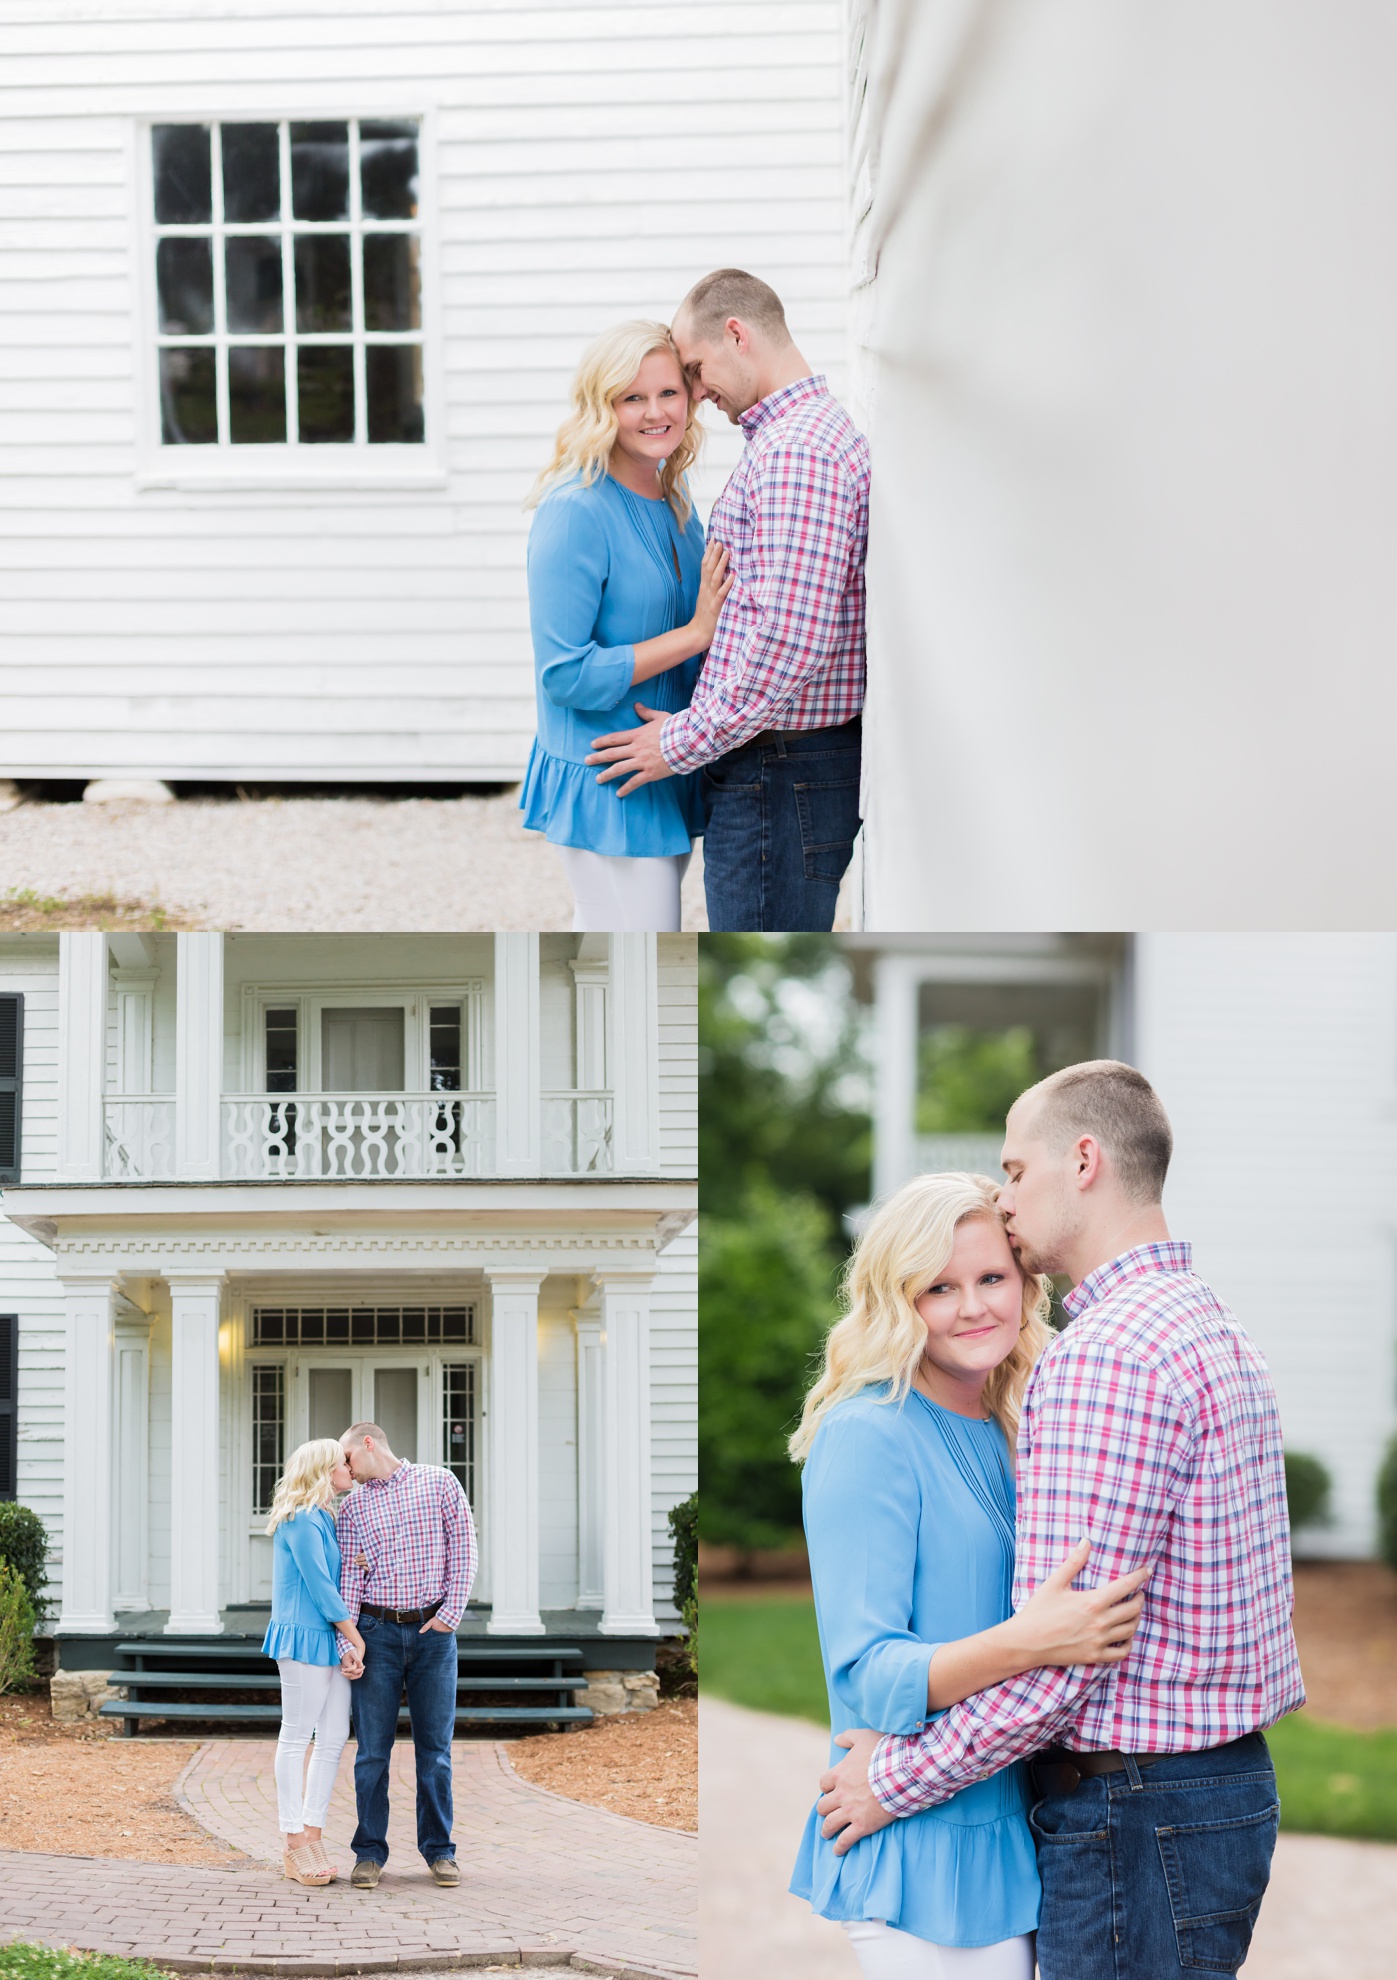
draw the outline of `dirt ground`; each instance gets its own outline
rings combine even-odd
[[[506,1748],[512,1765],[521,1777],[553,1792],[645,1822],[685,1830],[697,1829],[698,1763],[698,1707],[695,1699],[667,1700],[649,1712],[609,1716],[569,1733],[547,1734],[510,1742]]]
[[[104,1723],[55,1723],[45,1691],[0,1699],[0,1848],[211,1866],[242,1861],[241,1852],[205,1834],[174,1800],[173,1787],[199,1742],[163,1738],[123,1739]],[[508,1743],[509,1758],[520,1777],[561,1795],[659,1826],[690,1830],[697,1827],[697,1704],[693,1699],[667,1700],[650,1713],[617,1715],[567,1734],[544,1735]]]
[[[1310,1711],[1316,1716],[1364,1730],[1397,1726],[1397,1573],[1380,1563],[1367,1562],[1298,1563],[1295,1572],[1295,1629]]]
[[[125,1858],[144,1861],[220,1867],[243,1860],[242,1853],[205,1834],[174,1800],[172,1787],[195,1750],[195,1742],[125,1740],[113,1736],[107,1725],[58,1724],[52,1720],[46,1692],[0,1699],[0,1849]]]

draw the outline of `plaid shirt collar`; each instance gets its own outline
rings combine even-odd
[[[1154,1273],[1175,1275],[1190,1274],[1193,1268],[1191,1244],[1183,1241],[1169,1240],[1137,1247],[1095,1269],[1063,1298],[1063,1307],[1074,1321],[1117,1288],[1132,1280]]]
[[[739,423],[748,439],[769,421],[780,418],[804,400],[828,393],[827,377],[822,374],[814,374],[776,390],[739,415]]]

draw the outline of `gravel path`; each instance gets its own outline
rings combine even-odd
[[[838,1927],[816,1918],[786,1888],[801,1828],[828,1751],[827,1734],[809,1723],[749,1711],[709,1698],[701,1706],[700,1874],[702,1970],[730,1980],[857,1980],[858,1969]],[[1397,1846],[1285,1833],[1279,1839],[1272,1880],[1244,1972],[1245,1980],[1390,1980],[1397,1932]]]
[[[552,848],[519,825],[516,790],[496,796],[449,798],[187,798],[171,804],[26,803],[0,816],[0,901],[14,890],[61,898],[107,893],[160,908],[181,925],[253,931],[331,931],[567,929],[571,924],[570,896]],[[701,855],[696,855],[684,889],[684,929],[704,929]]]

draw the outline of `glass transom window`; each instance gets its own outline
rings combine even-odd
[[[474,1345],[474,1307],[463,1305],[385,1306],[259,1307],[253,1313],[253,1346],[370,1346],[451,1344]]]
[[[150,131],[161,440],[164,446],[370,447],[424,442],[419,126],[415,119],[155,124]]]

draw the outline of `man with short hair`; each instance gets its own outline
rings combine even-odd
[[[861,713],[865,688],[864,569],[868,528],[869,464],[867,442],[794,344],[779,297],[764,281],[741,270],[723,268],[697,282],[679,307],[672,333],[692,386],[745,431],[745,453],[712,511],[708,538],[727,547],[733,583],[690,705],[667,717],[636,702],[641,726],[597,739],[589,763],[608,765],[599,781],[620,781],[620,797],[644,783],[703,766],[705,887],[710,928],[717,930],[828,930],[860,821]]]
[[[1019,1096],[1007,1118],[1000,1206],[1011,1242],[1026,1271],[1070,1274],[1069,1327],[1042,1356],[1027,1387],[1019,1439],[1016,1608],[1082,1536],[1093,1544],[1086,1580],[1092,1585],[1149,1565],[1144,1613],[1128,1659],[1117,1666],[1036,1669],[963,1700],[912,1736],[841,1735],[851,1755],[823,1777],[820,1809],[840,1855],[859,1838],[1033,1754],[1034,1825],[1043,1890],[1037,1954],[1042,1980],[1152,1980],[1198,1968],[1233,1974],[1244,1959],[1268,1879],[1278,1817],[1275,1777],[1262,1730],[1305,1701],[1291,1625],[1292,1587],[1280,1420],[1265,1360],[1233,1316],[1193,1272],[1189,1245],[1170,1239],[1160,1200],[1173,1142],[1165,1110],[1141,1073],[1113,1060],[1068,1067]]]
[[[364,1640],[363,1669],[350,1691],[356,1740],[355,1783],[358,1823],[352,1844],[356,1859],[350,1882],[362,1890],[375,1888],[388,1855],[388,1775],[402,1695],[406,1687],[415,1757],[418,1847],[438,1885],[459,1884],[454,1845],[451,1748],[455,1725],[458,1664],[456,1630],[468,1601],[478,1555],[469,1501],[454,1475],[442,1467],[420,1465],[396,1458],[380,1425],[362,1421],[339,1439],[356,1486],[340,1506],[341,1595]],[[352,1666],[353,1652],[340,1642]]]

